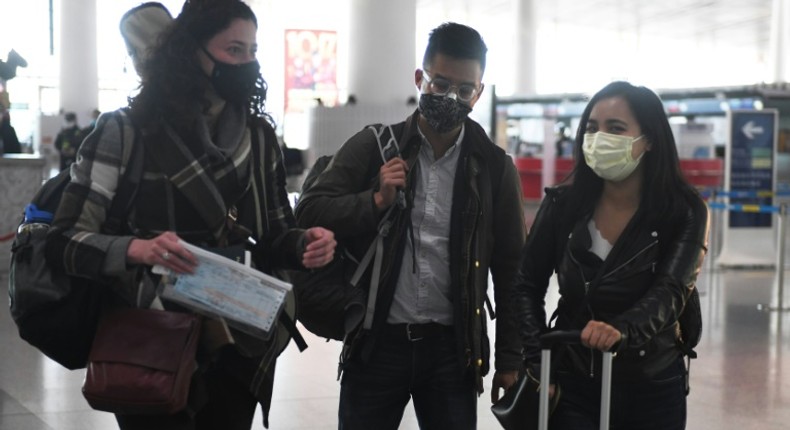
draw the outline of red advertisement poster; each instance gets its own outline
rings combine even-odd
[[[337,35],[336,31],[314,30],[286,30],[285,41],[285,108],[286,112],[302,112],[307,107],[320,103],[326,106],[334,106],[338,101],[337,78]]]

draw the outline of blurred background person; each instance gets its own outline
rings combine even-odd
[[[60,171],[64,170],[70,167],[76,160],[77,152],[84,136],[78,124],[75,112],[67,112],[64,116],[64,122],[63,127],[56,137],[55,146],[60,156]]]
[[[0,108],[0,155],[4,154],[21,153],[21,146],[15,130],[11,124],[10,119],[10,112],[4,108]]]

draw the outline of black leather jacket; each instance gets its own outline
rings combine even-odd
[[[651,377],[675,361],[682,353],[678,345],[677,319],[694,285],[704,256],[708,227],[708,208],[700,198],[686,206],[685,211],[663,219],[653,219],[640,210],[635,214],[604,261],[589,251],[591,240],[587,225],[591,214],[579,214],[572,225],[562,227],[563,187],[548,189],[529,234],[522,257],[522,264],[513,294],[526,363],[536,371],[540,362],[538,336],[547,330],[544,302],[550,277],[556,271],[561,296],[555,329],[581,329],[592,319],[606,322],[619,330],[624,337],[618,347],[613,372],[614,380],[638,380]],[[598,374],[600,354],[580,345],[566,347],[557,369],[584,375]]]

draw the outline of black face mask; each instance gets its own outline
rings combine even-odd
[[[260,67],[258,61],[254,60],[250,62],[236,65],[223,62],[216,60],[204,47],[203,50],[210,59],[215,63],[210,78],[215,90],[220,97],[228,102],[236,104],[245,104],[253,93],[255,89],[255,85],[258,79]]]
[[[421,94],[419,102],[419,108],[420,112],[434,131],[438,133],[446,133],[460,126],[467,118],[472,109],[469,105],[460,102],[454,99],[449,97],[431,94]]]

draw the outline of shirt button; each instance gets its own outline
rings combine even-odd
[[[640,350],[639,352],[639,356],[642,357],[644,357],[646,354],[645,350]]]
[[[480,367],[481,367],[483,363],[482,359],[478,359],[477,362],[477,366]]]
[[[474,262],[476,268],[479,268],[480,265],[479,261],[476,260],[475,263]]]
[[[477,308],[476,311],[476,315],[478,315],[478,317],[481,313],[479,308]]]

